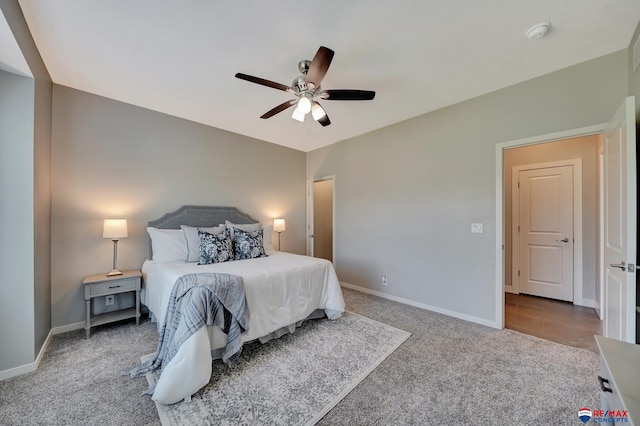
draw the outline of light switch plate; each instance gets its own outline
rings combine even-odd
[[[483,224],[481,223],[472,223],[471,226],[471,232],[474,233],[483,233]]]

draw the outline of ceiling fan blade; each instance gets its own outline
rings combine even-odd
[[[294,99],[285,102],[277,106],[264,114],[259,118],[264,119],[266,119],[271,117],[283,111],[296,104],[297,100],[298,99]]]
[[[257,77],[256,77],[241,73],[236,73],[235,77],[244,80],[265,86],[277,89],[279,90],[292,92],[292,89],[288,86],[275,82]]]
[[[323,99],[332,100],[370,100],[374,99],[375,95],[375,91],[362,90],[344,89],[340,89],[336,90],[326,90],[321,92],[318,96]]]
[[[312,85],[312,90],[318,87],[326,74],[334,55],[334,51],[328,48],[321,46],[316,53],[308,70],[305,81],[308,86]]]

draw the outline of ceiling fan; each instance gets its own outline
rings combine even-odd
[[[299,61],[298,68],[301,75],[295,78],[290,86],[241,73],[237,73],[235,77],[244,80],[291,93],[298,98],[289,100],[264,113],[260,118],[267,119],[295,105],[297,105],[291,117],[303,123],[306,116],[310,111],[314,120],[318,121],[323,127],[331,124],[325,109],[314,99],[333,100],[348,100],[352,101],[365,100],[372,100],[375,96],[375,91],[349,89],[321,90],[321,83],[330,65],[334,55],[334,51],[322,45],[316,53],[312,61],[306,60]]]

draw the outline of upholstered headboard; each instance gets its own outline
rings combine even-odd
[[[203,206],[185,205],[173,212],[168,213],[156,220],[148,222],[148,226],[163,229],[180,229],[180,225],[186,225],[200,227],[210,227],[225,223],[225,220],[239,224],[257,223],[258,221],[246,214],[242,213],[235,207]]]
[[[225,220],[238,224],[244,224],[255,223],[259,222],[248,215],[241,212],[236,207],[206,206],[185,205],[173,212],[168,213],[156,220],[148,221],[148,226],[163,229],[180,229],[180,225],[186,225],[198,227],[214,227],[225,223]],[[149,239],[149,254],[152,259],[153,253],[151,241]]]

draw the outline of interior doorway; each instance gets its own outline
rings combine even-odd
[[[542,277],[548,276],[548,281],[570,280],[569,296],[555,296],[552,292],[535,295],[571,301],[576,305],[594,308],[596,304],[596,284],[598,280],[595,257],[597,252],[599,206],[598,191],[599,174],[597,156],[598,148],[602,143],[602,135],[598,133],[583,136],[571,137],[516,147],[504,150],[504,205],[505,243],[504,282],[506,291],[518,294],[532,275],[522,276],[521,264],[530,261],[535,263],[540,251],[568,251],[565,257],[572,257],[572,270],[557,270],[553,277],[540,273]],[[533,224],[535,237],[542,240],[534,240],[536,250],[531,251],[526,247],[517,245],[520,240],[526,242],[526,238],[520,238],[521,234],[529,229],[519,229],[519,225],[529,227],[530,219],[537,222]],[[518,201],[527,190],[534,192],[542,205],[527,206],[528,212],[518,212]],[[525,182],[530,177],[538,188],[528,189]],[[558,215],[545,215],[552,206],[557,211]],[[521,174],[521,188],[517,187],[518,178],[513,174]],[[562,215],[562,210],[572,210],[572,215]],[[561,187],[570,184],[571,190]],[[559,221],[573,220],[570,224]]]
[[[308,196],[309,200],[308,211],[308,236],[307,253],[311,256],[328,260],[333,262],[334,239],[334,204],[335,202],[334,189],[335,180],[333,176],[315,179],[309,183],[309,187]]]
[[[595,249],[596,245],[597,217],[597,150],[594,145],[586,149],[582,147],[580,153],[575,153],[579,146],[572,145],[571,141],[585,137],[601,138],[605,125],[597,125],[577,129],[497,144],[496,149],[496,188],[497,194],[496,225],[496,249],[498,256],[496,264],[496,318],[498,327],[505,327],[505,292],[512,284],[512,242],[511,169],[514,165],[523,165],[529,163],[543,163],[571,159],[582,158],[583,168],[583,188],[590,188],[583,191],[583,202],[590,205],[589,209],[583,208],[583,223],[578,226],[583,230],[576,233],[576,238],[583,238],[583,247],[584,265],[574,265],[574,271],[584,276],[573,277],[584,285],[578,286],[577,298],[573,302],[578,305],[594,308],[596,294],[595,285],[597,281],[595,269],[596,260]],[[520,158],[516,163],[509,158],[510,153],[520,154]],[[583,233],[585,229],[589,230],[587,234]]]

